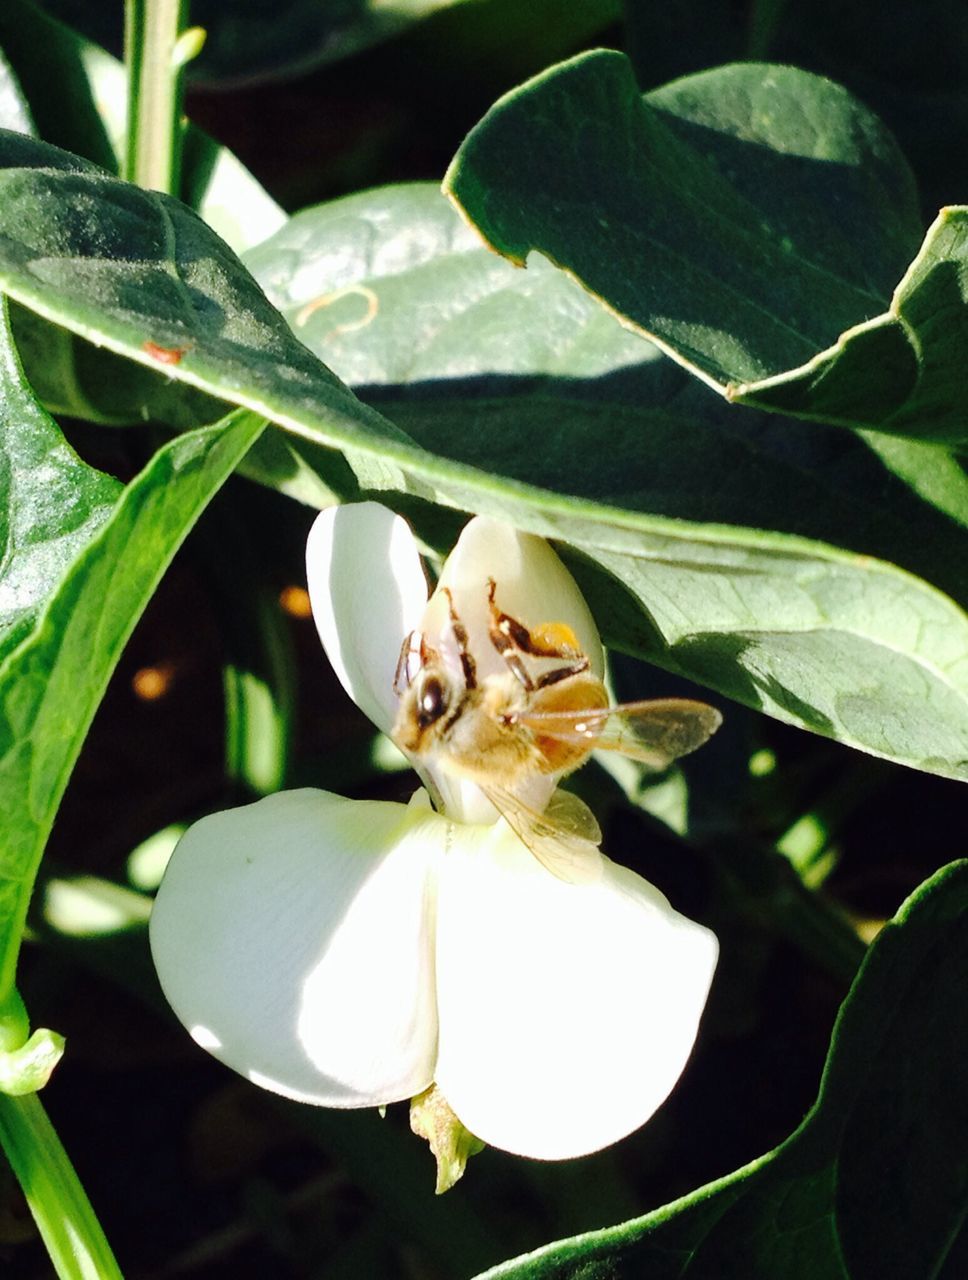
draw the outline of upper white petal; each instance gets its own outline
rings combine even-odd
[[[544,538],[521,532],[499,521],[479,515],[467,523],[442,570],[439,586],[449,587],[460,618],[468,632],[469,646],[481,675],[506,669],[489,638],[487,590],[488,578],[496,582],[496,601],[500,609],[532,629],[546,623],[565,623],[575,632],[581,649],[589,658],[593,672],[601,676],[604,667],[602,647],[595,623],[576,582]],[[432,632],[440,630],[443,613],[432,601],[421,628]]]
[[[621,1138],[648,1120],[670,1092],[689,1058],[716,962],[719,945],[712,933],[675,912],[659,891],[629,870],[607,861],[601,881],[588,885],[571,885],[555,879],[499,824],[488,849],[458,843],[443,862],[439,879],[437,947],[439,1046],[436,1082],[465,1126],[489,1144],[526,1156],[554,1159],[584,1155]]]
[[[283,792],[242,808],[212,815],[191,826],[174,852],[158,894],[150,924],[151,949],[162,987],[175,1012],[205,1049],[258,1084],[299,1100],[330,1106],[377,1106],[414,1095],[432,1082],[436,1045],[434,982],[432,869],[448,839],[448,822],[419,802],[409,805],[348,800],[317,790]]]
[[[413,534],[405,521],[380,504],[368,502],[326,509],[316,518],[307,541],[307,577],[314,618],[326,653],[344,688],[369,718],[384,732],[389,732],[394,723],[398,701],[393,690],[393,681],[403,639],[418,626],[427,601],[427,586]]]

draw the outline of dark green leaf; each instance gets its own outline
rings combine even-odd
[[[429,451],[556,494],[557,531],[615,574],[651,613],[655,632],[618,607],[613,583],[590,580],[610,640],[773,712],[882,752],[887,739],[907,738],[908,761],[926,763],[925,747],[946,720],[956,775],[964,769],[967,715],[962,693],[952,705],[930,693],[934,677],[891,627],[876,640],[867,623],[891,615],[897,624],[922,587],[898,574],[896,595],[882,564],[825,550],[823,564],[775,536],[791,533],[896,562],[964,600],[968,598],[963,535],[931,506],[959,519],[959,467],[940,447],[873,436],[868,444],[846,433],[732,409],[620,325],[574,283],[536,256],[524,273],[486,252],[428,185],[371,192],[304,212],[247,257],[252,269],[299,334],[332,368]],[[758,552],[749,560],[711,552],[707,539],[726,536],[725,526]],[[964,635],[952,609],[952,644],[944,663],[958,686],[955,634]],[[606,504],[628,533],[616,555],[618,533],[606,530]],[[604,524],[578,530],[594,503]],[[672,534],[673,543],[648,538],[645,528]],[[548,513],[547,495],[533,506]]]
[[[465,140],[446,179],[447,189],[493,248],[519,263],[535,248],[566,268],[628,320],[666,345],[700,376],[719,387],[779,373],[812,357],[849,325],[876,316],[916,248],[920,230],[911,175],[886,130],[842,89],[828,81],[790,68],[743,64],[703,72],[641,97],[625,57],[596,51],[554,68],[503,98]]]
[[[57,149],[13,133],[0,134],[0,163],[12,166],[0,170],[0,272],[8,292],[33,311],[115,351],[133,357],[162,383],[171,375],[197,386],[217,387],[222,398],[259,400],[270,383],[291,406],[316,404],[318,413],[359,424],[381,420],[362,406],[298,342],[223,241],[179,201],[123,183]],[[377,434],[391,429],[381,422]]]
[[[117,172],[123,158],[127,102],[127,81],[124,65],[106,51],[45,14],[28,0],[7,0],[0,8],[0,47],[11,60],[13,84],[33,113],[0,125],[32,135],[39,132],[46,141],[79,153],[65,161],[65,152],[49,151],[39,160],[35,149],[25,151],[24,164],[46,163],[91,168],[77,157],[84,156],[109,172]],[[95,349],[40,318],[15,307],[12,318],[18,345],[35,391],[49,410],[88,420],[122,426],[149,418],[183,429],[211,421],[223,411],[207,397],[188,395],[161,377]],[[285,222],[284,214],[235,156],[192,125],[186,130],[181,182],[186,201],[237,250],[259,242]]]
[[[924,502],[967,524],[968,508],[957,496],[968,484],[956,461],[939,446],[871,434],[864,444],[844,433],[729,407],[602,309],[577,284],[536,254],[522,272],[487,251],[430,183],[382,188],[303,211],[244,260],[303,341],[368,402],[376,405],[431,452],[450,454],[508,478],[655,515],[797,533],[893,561],[967,600],[968,586],[960,539],[946,522],[933,519]]]
[[[964,776],[968,759],[967,620],[938,589],[885,563],[802,536],[706,521],[698,499],[684,518],[629,496],[623,471],[639,444],[635,421],[627,417],[613,443],[562,436],[562,450],[548,442],[563,424],[553,401],[502,440],[479,415],[465,423],[459,404],[447,410],[426,440],[433,452],[359,400],[299,342],[225,245],[179,202],[94,174],[22,167],[0,171],[0,284],[26,306],[145,366],[156,365],[158,348],[174,353],[165,375],[267,415],[302,439],[343,452],[356,490],[390,491],[467,510],[483,510],[570,545],[588,558],[576,568],[613,643],[770,712],[872,752],[948,775]],[[299,268],[300,286],[311,299],[332,290],[332,259],[310,246]],[[293,478],[313,466],[298,449],[290,454]],[[390,323],[413,328],[421,317],[409,306]],[[614,353],[593,351],[599,369],[614,370]],[[276,453],[273,476],[283,486],[286,458]],[[346,480],[330,470],[321,488]],[[708,489],[708,466],[693,479]],[[583,403],[578,422],[591,421]]]
[[[918,890],[876,940],[842,1008],[834,1033],[819,1097],[800,1129],[779,1148],[735,1173],[645,1217],[622,1225],[566,1240],[486,1272],[488,1280],[774,1280],[954,1280],[968,1265],[968,1147],[968,1096],[963,1085],[968,1032],[963,993],[968,982],[968,861],[946,867]]]
[[[730,397],[769,409],[849,425],[872,426],[884,431],[930,440],[968,440],[965,422],[968,402],[965,391],[963,356],[968,335],[968,299],[964,282],[968,260],[968,208],[945,208],[929,231],[921,250],[894,293],[889,312],[846,331],[834,346],[815,357],[803,368],[729,390]]]
[[[918,5],[882,5],[873,0],[844,4],[837,0],[787,0],[769,55],[777,61],[811,67],[848,85],[887,122],[916,167],[926,209],[934,211],[952,197],[952,179],[968,146],[968,8],[951,0],[922,0]]]
[[[518,263],[536,249],[564,268],[640,332],[653,337],[685,367],[728,397],[805,417],[943,440],[963,440],[968,407],[961,367],[965,307],[959,283],[966,252],[962,212],[950,210],[930,232],[917,261],[906,275],[920,236],[913,180],[891,136],[870,112],[830,81],[789,68],[750,63],[699,73],[642,97],[622,55],[598,51],[545,73],[502,99],[468,136],[448,174],[445,187],[492,247]]]
[[[29,529],[29,508],[18,508],[17,546],[29,549],[24,568],[31,594],[30,607],[17,623],[18,646],[8,650],[0,667],[0,810],[5,816],[4,843],[0,858],[0,993],[10,990],[30,892],[47,836],[71,770],[110,675],[137,620],[190,527],[262,429],[262,421],[242,412],[221,424],[179,437],[161,450],[137,478],[125,488],[109,513],[102,508],[108,489],[89,476],[79,476],[80,505],[87,510],[87,525],[66,505],[62,529],[46,504],[36,504],[37,528]],[[22,428],[16,410],[27,394],[18,383],[16,365],[8,358],[3,367],[5,399],[11,398],[11,430],[24,438],[19,465],[41,436],[35,411]],[[49,541],[52,579],[38,577],[45,541]],[[55,453],[54,478],[62,487],[69,456]],[[40,447],[50,447],[52,424]]]
[[[0,343],[0,569],[0,660],[31,630],[52,592],[74,560],[112,512],[122,485],[82,463],[67,444],[58,428],[39,407],[22,377],[11,342]]]
[[[860,432],[861,436],[886,467],[897,476],[925,502],[930,504],[964,527],[968,527],[968,476],[957,455],[934,443],[913,441],[876,432]]]

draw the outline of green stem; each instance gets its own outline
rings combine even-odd
[[[129,80],[127,145],[124,177],[142,187],[176,195],[179,188],[183,128],[182,123],[183,67],[200,47],[199,33],[183,31],[188,0],[125,0],[125,57]]]
[[[20,1184],[43,1239],[57,1275],[63,1280],[121,1280],[122,1275],[96,1216],[61,1143],[37,1095],[30,1094],[18,1097],[0,1095],[0,1143]]]

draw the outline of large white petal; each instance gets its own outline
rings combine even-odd
[[[439,1042],[436,1082],[463,1124],[485,1142],[518,1154],[551,1159],[581,1156],[618,1140],[645,1122],[670,1093],[690,1054],[716,962],[718,945],[712,933],[675,912],[659,891],[627,869],[607,861],[602,880],[590,885],[571,885],[555,879],[498,824],[488,849],[457,843],[444,861],[439,879],[437,947]]]
[[[427,600],[427,586],[414,536],[405,521],[380,504],[368,502],[326,509],[316,518],[307,541],[307,579],[314,617],[325,651],[344,688],[366,715],[384,732],[391,731],[398,706],[392,683],[403,639],[418,626]]]
[[[497,604],[505,612],[532,628],[545,623],[564,623],[572,628],[596,675],[603,672],[603,652],[597,628],[577,584],[546,540],[490,518],[477,516],[466,525],[443,567],[439,584],[451,590],[458,613],[468,632],[469,645],[482,675],[506,669],[489,640],[488,629],[487,580],[495,579]],[[433,605],[428,609],[429,631],[439,628],[441,615]]]
[[[347,800],[318,790],[281,792],[249,806],[208,816],[191,827],[175,850],[159,891],[150,924],[152,954],[164,992],[179,1018],[203,1047],[257,1084],[298,1100],[336,1107],[377,1105],[413,1096],[432,1082],[436,1047],[433,936],[433,868],[448,839],[449,824],[417,797],[411,805]]]

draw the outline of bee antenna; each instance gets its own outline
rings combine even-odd
[[[446,586],[442,589],[448,601],[450,624],[457,643],[459,656],[466,689],[476,688],[477,682],[475,661],[469,650],[469,640],[465,626],[458,616],[451,591]]]

